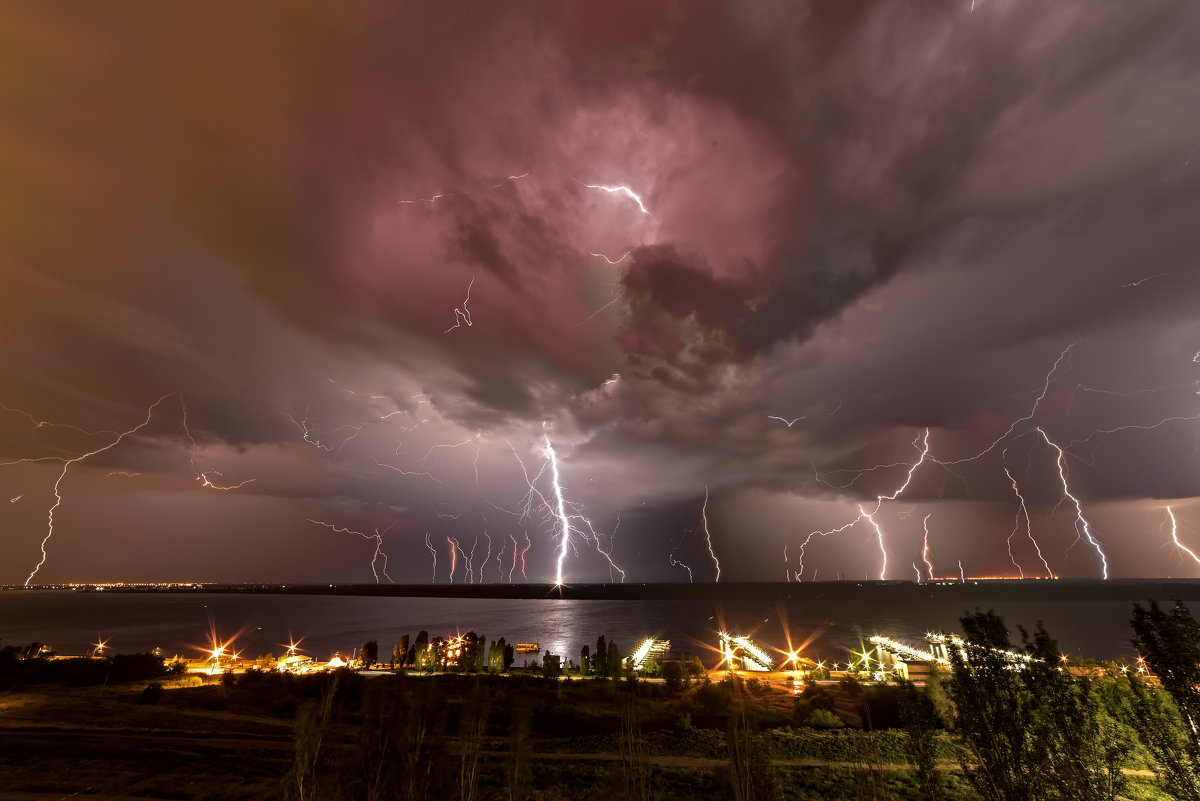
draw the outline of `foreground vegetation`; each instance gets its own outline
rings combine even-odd
[[[174,675],[148,655],[94,660],[19,659],[14,648],[0,654],[0,785],[4,790],[190,799],[638,799],[703,798],[764,799],[1199,799],[1200,742],[1191,724],[1200,712],[1200,628],[1181,604],[1167,611],[1152,605],[1134,612],[1134,640],[1161,687],[1130,672],[1097,668],[1082,676],[1060,669],[1053,641],[1041,627],[1020,635],[1029,666],[1017,671],[998,654],[1014,648],[1003,620],[980,611],[963,618],[965,645],[949,670],[921,689],[905,684],[813,684],[796,698],[782,688],[731,676],[717,681],[670,670],[672,681],[650,683],[606,668],[585,681],[562,682],[542,665],[538,670],[409,676],[403,671],[371,679],[348,670],[308,676],[256,671],[210,678]]]

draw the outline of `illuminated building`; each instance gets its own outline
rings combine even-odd
[[[719,632],[719,645],[723,658],[723,662],[732,670],[741,670],[765,672],[772,670],[773,660],[747,637]]]

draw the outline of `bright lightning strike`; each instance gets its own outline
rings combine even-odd
[[[1173,543],[1179,551],[1185,553],[1200,566],[1200,556],[1184,545],[1178,540],[1177,522],[1171,506],[1166,507],[1171,526],[1171,538]]]
[[[930,554],[928,521],[932,514],[927,514],[923,520],[924,539],[923,540],[922,559],[927,569],[929,581],[932,581],[934,576],[934,567],[932,563]]]
[[[395,583],[387,572],[387,565],[388,557],[383,550],[382,537],[396,524],[394,523],[382,532],[376,529],[374,535],[310,518],[308,522],[325,527],[338,534],[352,534],[357,535],[367,540],[374,541],[375,547],[371,562],[371,570],[377,585],[380,579],[380,571],[390,583]],[[382,567],[376,566],[380,559],[382,559]]]
[[[561,528],[559,552],[556,563],[556,586],[561,586],[563,582],[563,566],[568,552],[570,527],[566,511],[556,453],[548,434],[545,432],[545,451],[550,463],[553,492],[555,497],[556,515]]]
[[[876,506],[869,513],[859,504],[859,516],[839,527],[826,531],[812,531],[801,545],[798,576],[803,573],[803,560],[806,548],[815,536],[823,537],[843,532],[860,522],[866,520],[872,525],[876,532],[883,558],[880,580],[885,579],[887,563],[887,553],[884,543],[884,534],[874,517],[880,510],[884,501],[894,501],[905,491],[911,482],[915,473],[929,455],[929,429],[925,428],[923,437],[913,440],[914,448],[918,440],[922,442],[920,457],[910,465],[904,482],[890,495],[878,495]]]
[[[455,323],[442,333],[447,333],[465,324],[468,328],[473,325],[471,313],[468,308],[468,304],[470,300],[470,293],[475,279],[473,276],[468,285],[466,292],[466,297],[462,304],[461,309],[456,307],[453,310],[455,317]]]
[[[715,568],[715,575],[714,582],[719,582],[721,571],[720,563],[714,551],[711,532],[709,526],[707,515],[707,507],[709,499],[709,493],[707,485],[705,488],[705,500],[701,511],[703,529],[706,537],[706,544]]]
[[[689,583],[693,583],[693,572],[690,566],[677,559],[675,555],[679,547],[681,547],[683,542],[684,537],[681,537],[679,543],[672,550],[669,556],[669,562],[672,567],[678,566],[683,568],[687,571],[689,578]]]
[[[24,581],[24,586],[28,586],[44,564],[48,556],[46,548],[54,533],[54,514],[62,503],[61,485],[72,465],[109,450],[147,426],[150,422],[154,411],[172,392],[159,397],[148,409],[144,420],[136,426],[120,434],[108,444],[69,459],[62,459],[63,467],[53,486],[55,501],[48,511],[48,521],[47,532],[40,544],[41,558]],[[19,460],[23,462],[28,461],[60,460],[60,457],[40,457],[35,459]]]
[[[1008,539],[1010,559],[1012,558],[1011,543],[1013,536],[1016,532],[1022,517],[1025,521],[1025,528],[1027,536],[1033,545],[1046,571],[1048,577],[1057,578],[1051,569],[1037,541],[1033,536],[1031,522],[1026,503],[1016,480],[1008,469],[1006,465],[1003,465],[1004,472],[1009,479],[1014,492],[1019,502],[1019,510],[1014,523],[1014,528]],[[1022,578],[1024,577],[1019,564],[1017,566]],[[1016,565],[1015,558],[1013,561]]]
[[[611,259],[606,254],[595,252],[591,252],[588,254],[594,257],[604,259],[610,266],[616,266],[620,264],[632,254],[632,250],[628,250],[616,260]]]
[[[432,560],[432,572],[431,583],[436,583],[437,555],[437,551],[432,545],[430,539],[430,534],[426,531],[425,542],[427,548],[431,554]]]
[[[798,422],[807,418],[804,416],[798,417],[791,420],[790,421],[782,417],[772,415],[768,415],[767,419],[777,420],[784,423],[789,429],[797,422]]]
[[[1082,507],[1078,499],[1070,492],[1064,466],[1064,453],[1061,447],[1052,441],[1040,425],[1036,429],[1047,443],[1057,452],[1057,467],[1063,490],[1064,496],[1070,500],[1074,506],[1076,514],[1075,526],[1077,537],[1081,536],[1086,539],[1100,558],[1102,570],[1102,578],[1108,579],[1108,565],[1106,556],[1099,543],[1094,537],[1089,523],[1083,513]]]
[[[583,184],[586,188],[604,191],[611,194],[616,193],[623,194],[634,201],[638,206],[641,212],[649,216],[650,212],[646,208],[640,196],[631,190],[629,187],[622,185],[611,186],[607,185],[591,185]]]

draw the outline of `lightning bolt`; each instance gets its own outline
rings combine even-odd
[[[323,442],[316,437],[317,429],[309,427],[309,412],[306,408],[305,418],[299,420],[290,414],[284,414],[297,428],[301,433],[303,441],[321,450],[328,452],[334,452],[335,445]],[[352,433],[340,441],[336,447],[336,453],[340,454],[347,443],[356,438],[364,426],[343,425],[330,430],[333,433],[337,434],[348,430]]]
[[[466,297],[462,304],[461,309],[456,307],[453,310],[455,317],[455,323],[442,333],[447,333],[465,324],[468,328],[473,325],[471,314],[468,308],[468,304],[470,299],[470,293],[475,279],[473,276],[468,285],[466,292]]]
[[[407,471],[390,464],[381,462],[373,456],[373,460],[377,466],[388,469],[406,476],[423,477],[427,478],[436,483],[441,483],[441,481],[433,476],[428,471]]]
[[[179,398],[181,410],[181,425],[184,433],[191,445],[189,464],[196,480],[201,482],[203,487],[224,491],[230,491],[238,489],[256,481],[255,477],[247,479],[239,483],[231,485],[220,485],[212,482],[208,476],[222,476],[219,471],[213,470],[202,472],[197,469],[195,464],[198,445],[190,430],[188,423],[188,412],[182,394]]]
[[[428,461],[437,450],[444,449],[453,449],[468,445],[473,445],[475,449],[475,456],[473,462],[473,466],[475,477],[475,483],[478,484],[479,477],[478,468],[478,463],[480,456],[480,450],[479,442],[480,434],[478,431],[473,437],[458,443],[452,444],[440,444],[432,446],[426,453],[420,462],[420,467],[426,467]]]
[[[611,194],[616,193],[622,194],[631,199],[635,202],[643,214],[650,216],[650,212],[646,208],[640,196],[627,186],[621,185],[612,186],[606,185],[593,185],[583,184],[586,188],[604,191]]]
[[[1070,491],[1065,471],[1063,449],[1051,440],[1044,430],[1039,426],[1035,428],[1048,445],[1054,449],[1057,455],[1056,463],[1063,490],[1063,495],[1073,503],[1076,512],[1075,527],[1077,535],[1077,541],[1081,536],[1086,539],[1100,558],[1103,579],[1108,579],[1108,565],[1106,556],[1099,543],[1092,534],[1090,525],[1083,513],[1082,507],[1079,501]]]
[[[559,528],[558,541],[559,554],[556,561],[556,586],[562,586],[562,572],[568,550],[571,546],[570,535],[573,532],[590,540],[599,554],[605,558],[610,570],[610,580],[614,570],[624,583],[626,572],[614,562],[611,554],[616,528],[610,536],[609,549],[605,550],[591,520],[579,512],[575,506],[567,502],[563,493],[557,454],[543,423],[545,460],[540,470],[532,479],[512,444],[506,441],[521,469],[528,489],[519,516],[523,519],[531,515],[535,497],[542,508],[555,520],[555,525]],[[547,498],[535,485],[544,474],[549,470],[553,500]],[[580,522],[586,531],[571,525],[572,520]],[[522,572],[524,576],[524,556],[522,552]],[[506,510],[493,504],[496,509]],[[620,519],[618,514],[617,523],[618,528]]]
[[[15,503],[19,501],[23,498],[23,494],[14,497],[9,500],[10,503]]]
[[[37,457],[29,459],[21,459],[7,464],[47,461],[61,461],[63,466],[61,471],[53,486],[55,501],[49,509],[47,517],[47,533],[40,543],[41,558],[24,581],[24,586],[29,586],[48,558],[47,545],[54,533],[54,515],[62,503],[61,486],[72,465],[79,463],[115,447],[127,438],[139,432],[149,424],[155,410],[163,401],[174,393],[168,393],[161,396],[150,405],[142,422],[118,435],[108,444],[71,458],[53,457]]]
[[[433,567],[431,583],[436,583],[437,551],[431,544],[429,532],[426,532],[425,539],[425,543],[427,548],[431,554]]]
[[[527,531],[524,532],[525,542],[525,547],[519,553],[520,570],[522,574],[523,579],[527,579],[526,569],[527,567],[526,556],[532,545],[532,542]],[[514,551],[514,563],[518,556]],[[510,571],[510,583],[511,581],[511,569]]]
[[[798,421],[806,419],[806,416],[797,417],[791,420],[790,421],[782,417],[772,415],[768,415],[767,419],[777,420],[784,423],[789,429]]]
[[[1022,517],[1024,518],[1026,534],[1033,545],[1038,556],[1044,567],[1049,578],[1057,578],[1053,572],[1044,556],[1039,544],[1032,534],[1032,526],[1025,499],[1020,491],[1018,483],[1009,470],[1006,464],[1002,464],[1003,469],[1010,482],[1015,495],[1019,503],[1019,510],[1014,521],[1014,527],[1008,538],[1010,559],[1012,557],[1011,544]],[[1002,459],[1007,450],[1002,452]],[[1024,578],[1022,570],[1020,577]],[[1022,569],[1017,565],[1019,571]]]
[[[357,535],[367,540],[374,541],[375,547],[371,562],[371,568],[376,584],[380,581],[380,570],[389,583],[395,583],[387,572],[387,564],[388,558],[383,549],[382,539],[384,534],[388,533],[396,522],[381,532],[377,528],[373,534],[369,534],[330,523],[310,518],[308,522],[325,527],[339,534],[350,534]],[[382,559],[382,567],[377,567],[377,562]]]
[[[705,534],[707,548],[709,552],[715,568],[715,575],[714,582],[719,582],[721,571],[720,564],[714,551],[713,546],[711,533],[708,522],[707,513],[707,507],[709,499],[709,493],[707,485],[705,488],[705,500],[701,512],[703,529]]]
[[[965,575],[963,567],[961,560],[958,560],[958,564],[960,575],[960,583],[965,584]]]
[[[673,567],[677,566],[682,567],[687,571],[689,578],[689,583],[693,583],[693,572],[690,566],[677,559],[675,555],[677,551],[682,545],[687,532],[685,531],[684,536],[681,536],[680,541],[676,545],[669,555],[669,561],[671,566]]]
[[[475,574],[473,564],[474,557],[479,538],[476,536],[471,550],[469,554],[465,554],[465,576],[470,584],[475,584]]]
[[[887,563],[887,552],[884,546],[884,534],[874,517],[879,511],[885,501],[894,501],[906,490],[918,468],[924,463],[930,452],[929,439],[930,429],[926,428],[922,437],[915,438],[912,444],[915,448],[918,440],[922,443],[919,458],[910,465],[904,481],[891,495],[878,495],[876,506],[869,513],[859,504],[859,516],[839,527],[826,531],[815,531],[810,533],[801,545],[798,576],[803,573],[803,560],[806,548],[817,535],[823,537],[844,532],[863,520],[868,521],[875,530],[883,557],[883,562],[880,574],[880,580],[885,579]]]
[[[1176,546],[1177,550],[1187,554],[1187,555],[1200,566],[1200,556],[1184,545],[1178,540],[1177,522],[1171,506],[1167,506],[1166,508],[1170,522],[1172,543]]]
[[[485,583],[485,571],[487,563],[490,561],[492,548],[492,539],[485,528],[481,535],[486,539],[487,547],[487,551],[483,559],[479,572],[479,579],[480,583]]]
[[[552,485],[555,498],[556,516],[561,527],[559,552],[556,563],[556,586],[561,586],[563,582],[563,567],[567,554],[569,543],[570,526],[566,511],[557,459],[557,455],[547,432],[545,436],[545,451],[549,460],[551,471]]]
[[[459,554],[462,554],[465,561],[465,553],[463,553],[461,547],[456,539],[446,535],[447,544],[448,542],[451,560],[450,571],[450,583],[453,584],[458,562]]]
[[[978,459],[995,449],[1000,443],[1010,436],[1020,423],[1029,422],[1036,414],[1040,405],[1045,398],[1060,366],[1065,362],[1069,370],[1071,352],[1075,346],[1079,344],[1078,340],[1068,345],[1060,354],[1045,377],[1043,388],[1036,398],[1029,412],[1025,415],[1015,420],[1003,434],[994,440],[980,452],[972,456],[950,461],[933,460],[944,466],[960,464]]]
[[[923,520],[924,537],[923,541],[922,558],[927,569],[929,580],[932,581],[934,577],[934,567],[932,563],[930,554],[928,521],[932,514],[927,514]]]
[[[916,583],[920,584],[922,580],[921,573],[914,560],[912,564],[916,577]]]
[[[592,256],[603,259],[611,266],[616,266],[623,262],[628,257],[632,254],[632,250],[628,250],[624,254],[614,261],[603,253],[593,252],[588,253]]]

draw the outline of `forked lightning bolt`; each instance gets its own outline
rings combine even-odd
[[[339,534],[352,534],[357,535],[367,540],[374,541],[375,547],[371,562],[371,569],[376,583],[379,583],[380,571],[390,583],[395,583],[387,572],[387,564],[388,558],[383,549],[382,537],[389,532],[395,523],[382,531],[376,529],[372,535],[364,532],[349,529],[349,528],[310,518],[308,522],[325,527]],[[382,559],[382,567],[377,566],[379,559]]]
[[[711,532],[709,526],[707,515],[707,509],[709,498],[709,493],[707,485],[705,488],[705,499],[702,507],[701,514],[703,529],[705,534],[707,549],[714,564],[715,572],[714,582],[719,582],[721,571],[720,563],[714,551]]]
[[[883,557],[879,579],[883,580],[886,576],[887,560],[887,552],[884,542],[884,534],[874,517],[880,510],[884,501],[894,501],[905,491],[911,482],[916,471],[925,461],[929,454],[929,429],[925,428],[923,436],[913,441],[914,448],[919,440],[921,443],[920,457],[910,465],[904,482],[890,495],[878,495],[875,507],[869,513],[859,504],[859,516],[839,527],[826,531],[815,531],[810,533],[801,545],[800,552],[798,578],[804,570],[803,562],[806,548],[815,536],[823,537],[843,532],[864,520],[868,521],[875,530]]]
[[[622,194],[631,199],[636,203],[642,213],[649,216],[650,213],[645,206],[640,196],[627,186],[621,185],[609,186],[611,185],[593,185],[583,184],[586,188],[604,191],[611,194],[616,193]]]
[[[48,510],[47,523],[47,533],[40,543],[41,558],[24,581],[24,586],[28,586],[44,564],[48,556],[46,548],[54,533],[54,515],[62,503],[61,486],[72,465],[83,461],[111,449],[149,425],[155,409],[167,398],[174,393],[168,393],[161,396],[149,406],[143,421],[134,427],[119,434],[108,444],[71,458],[55,457],[37,457],[18,460],[4,464],[11,464],[48,461],[62,461],[62,469],[53,486],[55,500]]]
[[[455,317],[455,323],[442,333],[447,333],[465,324],[468,328],[473,325],[471,313],[468,308],[468,304],[470,300],[470,294],[475,279],[473,276],[468,285],[466,292],[466,297],[462,304],[461,310],[457,307],[453,309]]]
[[[1180,552],[1185,553],[1200,566],[1200,557],[1189,548],[1181,543],[1178,538],[1178,528],[1176,519],[1171,506],[1167,506],[1166,509],[1170,521],[1172,542]]]
[[[1077,538],[1082,537],[1091,545],[1099,557],[1102,569],[1102,575],[1103,579],[1108,579],[1108,565],[1107,558],[1099,543],[1093,535],[1090,524],[1084,515],[1080,501],[1070,491],[1065,470],[1063,449],[1051,440],[1044,430],[1039,425],[1036,429],[1050,447],[1056,451],[1057,457],[1056,462],[1064,496],[1071,501],[1075,509],[1075,526]]]

